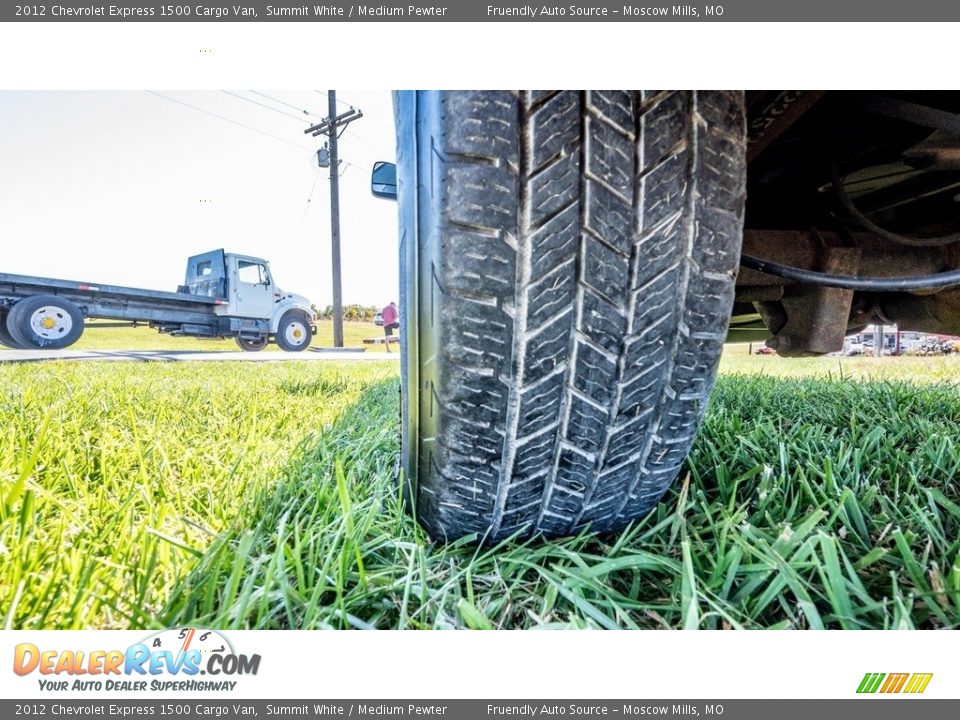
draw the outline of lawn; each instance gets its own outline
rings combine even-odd
[[[191,623],[221,628],[448,628],[610,627],[631,628],[960,628],[960,360],[915,358],[788,360],[729,350],[703,428],[680,481],[653,513],[616,537],[580,537],[549,543],[529,542],[490,548],[432,544],[401,508],[393,479],[398,443],[396,367],[384,365],[295,364],[245,365],[44,364],[0,367],[0,609],[8,628],[160,627]]]
[[[96,321],[89,323],[81,338],[71,349],[82,350],[177,350],[189,352],[208,351],[239,351],[233,340],[216,340],[174,337],[160,333],[145,326],[125,328],[97,327]],[[344,323],[344,346],[350,348],[364,348],[369,352],[385,352],[384,344],[368,345],[363,342],[365,338],[383,338],[383,329],[371,322],[349,321]],[[331,320],[322,320],[317,323],[318,332],[312,343],[312,347],[333,347],[333,324]],[[280,352],[276,345],[270,344],[266,350]]]

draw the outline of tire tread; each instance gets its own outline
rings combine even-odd
[[[433,536],[449,539],[474,532],[493,542],[513,534],[567,535],[585,528],[613,531],[651,508],[674,479],[688,451],[711,390],[733,298],[744,201],[744,111],[740,92],[538,92],[432,92],[427,99],[433,108],[418,125],[420,177],[429,177],[429,217],[420,202],[420,346],[433,349],[420,361],[418,515]]]

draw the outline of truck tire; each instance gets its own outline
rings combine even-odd
[[[309,348],[313,337],[310,321],[299,311],[291,310],[284,314],[280,320],[275,338],[278,346],[283,350],[289,352],[299,352]]]
[[[742,92],[429,92],[396,95],[403,302],[403,469],[417,517],[434,538],[447,541],[474,533],[482,543],[535,535],[554,537],[589,531],[616,531],[652,509],[675,479],[689,451],[712,389],[732,307],[743,230],[746,132]]]
[[[10,310],[7,319],[7,329],[14,340],[23,347],[29,349],[62,349],[72,346],[81,336],[84,329],[84,316],[79,307],[69,300],[53,295],[36,295],[20,301]]]
[[[256,340],[246,338],[236,337],[235,341],[240,349],[246,352],[259,352],[265,349],[268,344],[268,337],[263,337]]]
[[[5,311],[0,312],[0,345],[12,349],[25,349],[12,336],[6,326],[7,312]]]

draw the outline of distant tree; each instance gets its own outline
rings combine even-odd
[[[372,322],[379,311],[380,313],[380,308],[374,305],[347,304],[343,308],[343,316],[345,321],[359,321]],[[314,304],[313,309],[320,319],[329,320],[333,319],[333,305],[328,305],[322,310]]]

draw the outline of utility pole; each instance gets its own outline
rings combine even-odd
[[[336,91],[331,89],[328,93],[328,116],[318,124],[307,128],[304,132],[315,137],[325,134],[328,138],[328,158],[330,174],[331,237],[334,347],[339,348],[344,347],[343,326],[339,205],[339,172],[338,141],[341,130],[351,122],[362,117],[362,112],[351,107],[347,112],[338,115],[336,105]],[[322,155],[318,152],[318,159],[322,165]]]

